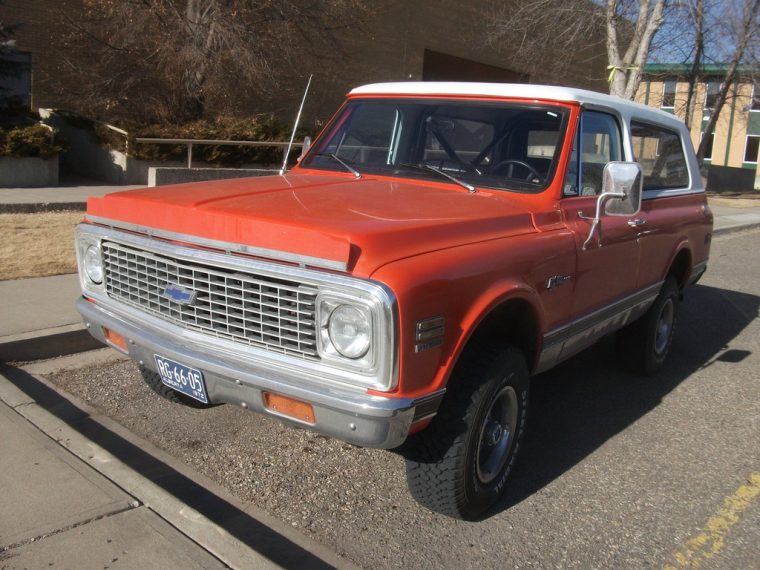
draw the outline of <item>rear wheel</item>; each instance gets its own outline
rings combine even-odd
[[[629,368],[636,372],[647,375],[654,374],[664,363],[670,351],[672,340],[676,325],[680,299],[678,286],[674,277],[669,276],[663,285],[657,298],[646,314],[630,325],[618,332],[617,344],[619,356]]]
[[[498,501],[503,494],[519,447],[524,428],[528,404],[529,377],[524,357],[520,351],[512,347],[493,347],[479,349],[458,366],[450,382],[450,389],[439,411],[427,429],[411,438],[405,447],[407,476],[410,492],[417,501],[431,510],[456,518],[476,520]]]
[[[176,391],[164,384],[161,380],[159,374],[143,366],[139,366],[140,371],[144,381],[154,392],[163,398],[171,402],[194,408],[203,409],[213,407],[213,404],[205,404],[186,395]]]

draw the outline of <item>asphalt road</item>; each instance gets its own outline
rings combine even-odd
[[[309,535],[355,563],[368,568],[502,568],[511,567],[614,568],[699,564],[704,568],[760,568],[760,231],[716,238],[708,274],[685,294],[671,357],[662,371],[652,378],[639,378],[620,369],[611,338],[551,371],[533,379],[528,434],[505,501],[494,515],[478,524],[454,521],[419,508],[406,492],[403,459],[395,453],[352,447],[227,405],[200,412],[164,402],[144,386],[134,364],[119,362],[48,375],[48,379],[222,484],[240,498],[254,504]]]

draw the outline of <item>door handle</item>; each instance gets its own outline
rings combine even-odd
[[[627,224],[632,227],[637,227],[642,226],[646,224],[646,220],[644,219],[637,219],[639,218],[635,219],[628,220]]]

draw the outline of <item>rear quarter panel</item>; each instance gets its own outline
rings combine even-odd
[[[702,193],[647,199],[643,201],[641,214],[648,222],[642,229],[638,287],[641,288],[663,280],[673,261],[681,250],[688,249],[691,267],[707,260],[709,255],[709,236],[712,231],[712,215],[707,206],[706,195]]]

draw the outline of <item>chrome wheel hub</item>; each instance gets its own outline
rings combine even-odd
[[[505,386],[496,394],[484,419],[481,429],[476,456],[476,470],[478,478],[483,484],[491,483],[500,475],[509,457],[512,445],[512,436],[516,428],[518,412],[518,403],[516,391],[511,386]]]
[[[661,310],[656,330],[655,343],[654,347],[657,354],[662,355],[665,351],[669,342],[674,321],[675,313],[674,305],[672,300],[668,299]]]

